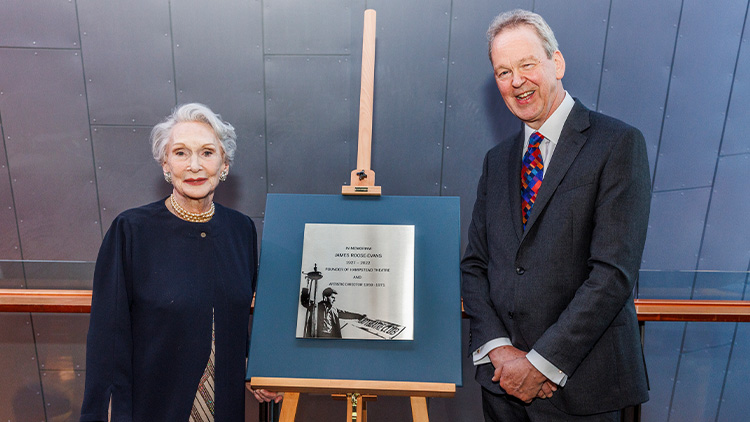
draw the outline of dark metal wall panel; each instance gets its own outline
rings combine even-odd
[[[745,291],[748,274],[743,272],[725,272],[707,271],[695,273],[692,298],[696,299],[717,300],[742,300]]]
[[[97,124],[126,124],[153,125],[163,118],[175,104],[175,94],[168,0],[154,1],[145,0],[119,1],[78,0],[82,52],[84,60],[86,82],[91,122]]]
[[[223,7],[216,7],[215,3],[195,0],[172,3],[172,25],[174,37],[176,78],[179,104],[193,101],[205,103],[235,127],[238,139],[238,147],[228,180],[217,189],[216,201],[254,216],[261,216],[265,206],[266,180],[265,122],[263,72],[262,8],[259,0],[249,2],[236,0],[224,2]]]
[[[534,5],[534,11],[543,16],[553,30],[566,64],[565,75],[563,79],[563,86],[573,96],[581,100],[583,104],[596,111],[602,69],[602,62],[607,32],[609,8],[609,2],[603,1],[593,2],[589,0],[580,0],[560,2],[553,0],[537,0]]]
[[[731,390],[727,389],[727,383],[732,377],[732,373],[727,371],[730,366],[732,357],[741,350],[736,350],[737,326],[745,324],[723,323],[689,323],[687,327],[682,345],[680,367],[675,385],[675,399],[672,403],[673,409],[672,413],[679,421],[699,415],[701,420],[713,420],[726,402],[722,397],[726,394],[732,394]],[[714,300],[742,300],[746,291],[748,275],[741,273],[723,273],[710,272],[696,274],[692,298]],[[741,420],[740,414],[730,404],[722,413],[735,415],[734,420]]]
[[[142,127],[129,127],[95,126],[92,130],[94,151],[103,229],[106,231],[115,217],[124,210],[150,203],[171,194],[171,186],[164,181],[162,168],[152,157],[149,139],[151,129]]]
[[[23,268],[23,263],[18,261],[0,261],[0,288],[24,288],[26,285]]]
[[[701,269],[747,271],[750,263],[750,224],[746,224],[750,212],[750,154],[723,156],[719,160],[706,227],[702,250],[699,264]],[[737,223],[744,220],[745,224]]]
[[[42,261],[44,262],[23,262],[24,273],[26,280],[26,287],[32,289],[91,289],[93,284],[94,261],[81,262]]]
[[[89,314],[48,314],[34,313],[32,316],[35,335],[39,366],[43,370],[59,370],[72,371],[85,369],[85,348],[89,322]]]
[[[715,420],[727,365],[735,327],[734,323],[692,322],[687,324],[674,390],[674,397],[671,403],[670,421],[688,421],[693,420],[704,421]]]
[[[750,379],[750,324],[737,324],[733,344],[732,352],[727,370],[727,375],[721,400],[719,404],[720,408],[718,413],[717,422],[735,422],[741,420],[750,414],[750,400],[747,399],[747,380]]]
[[[659,3],[659,7],[653,7],[653,2],[646,0],[638,0],[634,2],[612,1],[610,17],[610,27],[608,31],[598,109],[604,113],[618,118],[640,129],[643,133],[647,144],[650,164],[653,173],[660,137],[670,75],[676,34],[682,5],[682,0],[672,0]]]
[[[485,33],[492,19],[501,12],[515,8],[532,8],[532,1],[498,1],[487,0],[472,2],[454,2],[452,11],[447,93],[444,143],[451,147],[444,150],[442,172],[442,195],[461,196],[461,216],[462,250],[466,242],[466,235],[475,198],[477,183],[481,174],[483,158],[487,151],[504,138],[519,130],[521,126],[520,121],[508,111],[496,86],[488,56],[488,44]]]
[[[423,0],[406,2],[378,1],[367,1],[367,7],[377,10],[378,27],[375,66],[375,77],[372,166],[376,173],[376,184],[381,185],[387,194],[416,195],[440,195],[440,169],[445,108],[451,4],[449,0]]]
[[[646,269],[673,270],[692,270],[696,268],[707,207],[711,190],[707,189],[701,189],[656,193],[652,195],[651,212],[649,222],[647,238],[643,256],[641,268]]]
[[[750,120],[747,115],[750,108],[750,13],[745,22],[743,39],[741,43],[737,66],[733,82],[730,104],[721,149],[721,154],[750,153],[750,140],[747,135],[750,131]]]
[[[4,137],[2,142],[0,142],[0,239],[4,239],[0,244],[0,259],[13,260],[17,260],[21,258],[21,254],[15,210],[10,180],[10,174],[6,158]],[[0,136],[2,136],[2,127],[0,127]]]
[[[645,328],[644,349],[650,389],[649,394],[650,400],[642,405],[642,421],[669,421],[670,409],[675,376],[679,358],[685,323],[677,322],[647,322]]]
[[[350,54],[351,0],[327,0],[305,1],[283,0],[263,0],[264,50],[266,54],[309,54],[346,55]]]
[[[42,385],[44,389],[44,399],[47,418],[47,422],[78,421],[80,417],[81,404],[83,400],[85,372],[81,371],[41,371]]]
[[[654,189],[660,190],[710,186],[713,178],[727,107],[747,4],[747,0],[735,0],[723,2],[719,8],[713,3],[696,0],[685,0],[679,29],[666,114],[656,170]],[[709,63],[711,70],[711,81],[707,84],[704,73],[696,70]]]
[[[0,113],[3,119],[3,127],[24,259],[90,260],[94,258],[101,237],[85,99],[80,54],[74,51],[58,50],[0,49],[0,62],[4,64],[0,76]]]
[[[316,193],[335,194],[341,192],[341,185],[349,183],[349,176],[354,164],[349,162],[349,132],[350,119],[348,98],[351,68],[348,58],[329,56],[298,57],[275,56],[265,58],[268,147],[268,171],[269,191],[276,193]]]
[[[647,299],[689,299],[692,294],[693,286],[695,279],[695,273],[691,271],[649,270],[641,270],[637,286],[637,297]]]
[[[79,48],[79,35],[75,1],[53,1],[33,0],[29,1],[7,0],[0,0],[0,46],[44,48]]]
[[[44,407],[42,399],[39,370],[36,358],[34,339],[29,313],[0,313],[0,365],[0,377],[3,381],[0,385],[0,420],[19,421],[45,421]]]

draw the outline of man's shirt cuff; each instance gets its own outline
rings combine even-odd
[[[482,364],[491,363],[491,361],[488,355],[490,351],[497,347],[506,346],[511,346],[512,344],[509,338],[501,337],[489,341],[474,351],[472,354],[473,365],[477,366]]]
[[[564,386],[568,378],[566,374],[548,361],[533,349],[526,355],[527,360],[538,370],[551,381],[561,387]]]

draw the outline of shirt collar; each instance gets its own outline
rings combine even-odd
[[[565,96],[562,102],[549,118],[544,123],[538,130],[536,130],[524,124],[525,134],[525,139],[528,140],[532,133],[539,131],[546,139],[553,143],[557,144],[561,134],[564,124],[568,117],[575,103],[573,99],[567,91],[565,91]]]

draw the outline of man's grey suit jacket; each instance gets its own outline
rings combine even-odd
[[[524,351],[535,350],[569,377],[566,384],[548,400],[566,413],[584,415],[620,409],[648,400],[647,380],[632,292],[637,278],[645,240],[650,203],[650,178],[645,141],[640,131],[618,120],[589,110],[577,100],[565,123],[550,164],[546,163],[544,178],[524,231],[522,227],[520,190],[523,132],[502,142],[488,152],[485,158],[468,236],[468,245],[462,263],[462,293],[465,309],[470,318],[470,350],[496,338],[508,337],[514,346]],[[477,366],[476,381],[492,392],[503,393],[498,384],[491,381],[494,369],[491,364]]]

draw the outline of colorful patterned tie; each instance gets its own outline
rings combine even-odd
[[[539,132],[535,132],[530,136],[528,148],[523,158],[523,165],[521,173],[521,180],[522,218],[524,230],[530,212],[536,198],[537,193],[542,183],[544,171],[544,166],[539,146],[544,138]]]

